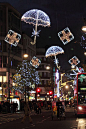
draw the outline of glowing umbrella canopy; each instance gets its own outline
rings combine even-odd
[[[48,48],[45,55],[47,57],[51,56],[55,56],[59,54],[64,53],[64,51],[61,47],[57,46],[52,46]]]
[[[33,30],[32,35],[33,37],[34,35],[34,43],[31,44],[35,44],[36,42],[36,36],[39,36],[39,30],[37,33],[37,26],[44,26],[44,27],[48,26],[49,28],[50,24],[50,20],[48,15],[44,12],[40,10],[36,9],[33,9],[28,11],[22,16],[21,20],[27,23],[35,25],[35,30]]]
[[[56,59],[56,55],[64,53],[64,51],[61,47],[57,46],[52,46],[48,48],[45,55],[46,57],[53,56],[55,57],[55,62],[57,66],[57,68],[59,68],[58,65],[58,59]]]

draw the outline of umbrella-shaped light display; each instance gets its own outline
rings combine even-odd
[[[61,47],[57,46],[52,46],[48,48],[45,55],[46,57],[53,56],[55,57],[55,62],[57,66],[58,69],[59,67],[58,66],[58,62],[56,58],[56,55],[64,53],[64,51]]]
[[[39,36],[39,33],[40,31],[37,32],[37,26],[41,26],[45,27],[48,26],[49,28],[50,24],[50,20],[48,15],[44,12],[40,10],[36,9],[33,9],[28,11],[22,16],[21,20],[27,23],[35,25],[35,31],[33,28],[32,36],[34,36],[34,42],[31,42],[31,43],[33,46],[36,42],[36,36]]]

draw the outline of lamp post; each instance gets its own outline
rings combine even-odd
[[[8,99],[10,103],[10,44],[8,44]]]
[[[25,53],[23,56],[26,61],[29,55]],[[26,101],[26,84],[25,86],[25,103]],[[28,102],[29,100],[29,92],[28,94]],[[29,88],[28,89],[29,91]]]

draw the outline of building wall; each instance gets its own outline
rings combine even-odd
[[[33,45],[29,42],[32,42],[32,39],[25,34],[22,34],[23,46],[24,52],[25,52],[29,55],[28,60],[30,61],[34,55],[35,57],[36,55],[36,45],[37,44]]]
[[[12,76],[15,74],[16,70],[16,69],[18,65],[23,59],[23,55],[25,51],[25,48],[28,55],[29,53],[29,60],[31,59],[33,55],[36,55],[36,46],[32,46],[30,43],[31,40],[32,42],[31,38],[29,38],[26,34],[22,34],[21,21],[21,14],[13,7],[9,4],[7,3],[0,3],[0,80],[1,84],[0,87],[2,87],[4,88],[0,89],[0,101],[5,99],[4,96],[5,95],[9,96],[8,95],[8,91],[7,90],[8,84],[11,88],[12,84]],[[16,32],[21,35],[21,38],[18,45],[19,46],[15,46],[17,47],[11,45],[4,41],[4,39],[7,34],[9,30],[12,30]],[[5,82],[6,86],[7,87],[3,87],[3,86]],[[8,80],[10,80],[10,83],[8,83]],[[9,64],[7,63],[10,62]],[[7,74],[10,73],[9,75]],[[9,58],[9,62],[8,60]]]
[[[50,91],[48,90],[52,90],[52,85],[51,81],[52,83],[53,69],[53,63],[51,58],[46,58],[45,55],[45,51],[46,53],[45,48],[37,48],[36,51],[36,57],[39,57],[37,58],[41,60],[41,64],[40,65],[37,69],[41,79],[41,85],[39,85],[40,89],[41,89],[40,96],[44,95],[44,98],[47,93],[48,92]],[[49,68],[51,69],[46,69],[47,66],[51,67]]]

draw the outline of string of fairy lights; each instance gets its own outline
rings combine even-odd
[[[37,84],[36,85],[40,84],[40,80],[39,75],[37,70],[36,72],[36,69],[32,67],[30,63],[26,60],[23,60],[21,64],[19,65],[18,66],[16,72],[16,73],[13,78],[13,82],[15,85],[14,84],[13,89],[23,92],[25,91],[25,88],[23,87],[27,86],[29,87],[33,84]]]

